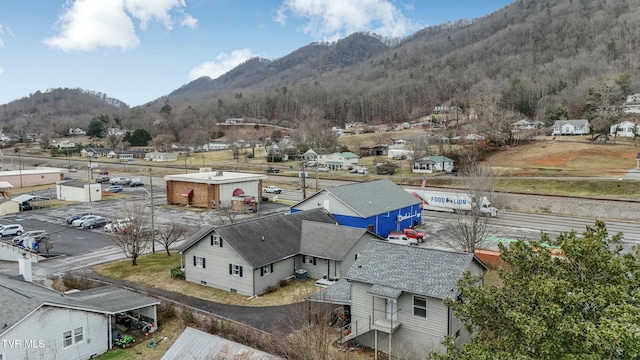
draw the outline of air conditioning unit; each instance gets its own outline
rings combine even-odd
[[[223,176],[223,170],[216,170],[216,176]]]

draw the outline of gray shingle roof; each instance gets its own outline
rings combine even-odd
[[[457,296],[456,283],[468,269],[474,258],[473,254],[469,253],[449,251],[402,245],[392,244],[385,241],[371,240],[360,256],[346,274],[345,279],[374,285],[369,291],[380,295],[387,294],[391,298],[400,291],[442,299]]]
[[[303,221],[302,226],[300,250],[301,254],[323,258],[333,260],[340,261],[362,236],[368,233],[372,238],[381,239],[376,235],[369,232],[365,229],[345,226],[334,224],[322,223],[307,221]]]
[[[365,218],[377,215],[385,212],[389,209],[394,210],[419,204],[418,200],[393,182],[386,179],[331,187],[322,190],[330,193]]]
[[[307,300],[317,302],[324,302],[341,305],[347,305],[351,303],[350,283],[344,278],[339,280],[335,283],[307,297]]]
[[[570,124],[574,126],[582,126],[590,122],[586,119],[579,119],[577,120],[556,120],[553,125],[553,127],[559,127],[565,124]]]
[[[213,228],[203,228],[186,242],[190,245],[181,247],[182,252],[208,235],[211,231],[215,231],[228,244],[254,269],[267,265],[298,254],[300,250],[300,245],[302,222],[304,220],[334,224],[336,220],[323,209],[315,209],[301,212],[285,214],[279,213]]]
[[[112,286],[108,286],[81,291],[77,293],[63,296],[59,293],[32,283],[0,275],[0,303],[5,305],[0,308],[0,323],[9,325],[2,330],[7,330],[30,313],[43,305],[57,306],[71,308],[100,313],[113,314],[161,303],[158,300]]]

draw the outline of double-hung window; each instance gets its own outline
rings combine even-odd
[[[229,264],[229,274],[234,276],[243,277],[243,267],[240,265]]]
[[[419,296],[414,296],[413,299],[413,315],[417,317],[425,318],[426,320],[427,314],[427,302],[425,297]]]
[[[269,264],[261,267],[261,275],[259,276],[262,276],[273,273],[273,264]]]
[[[218,235],[216,234],[212,234],[214,235],[210,235],[210,240],[211,246],[223,247],[223,242],[222,238]]]
[[[195,267],[206,268],[206,260],[204,257],[194,256],[193,257],[193,264]]]

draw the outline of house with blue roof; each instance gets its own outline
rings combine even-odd
[[[422,211],[419,200],[412,196],[402,188],[389,180],[380,180],[343,185],[325,188],[291,207],[292,213],[314,209],[322,208],[329,212],[337,221],[341,225],[365,229],[381,237],[387,237],[390,231],[398,231],[421,224],[422,220]]]

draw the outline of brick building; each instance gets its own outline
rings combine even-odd
[[[259,174],[230,172],[218,170],[217,171],[171,175],[165,176],[167,195],[167,204],[180,205],[213,209],[219,208],[221,203],[231,204],[248,197],[253,196],[257,202],[261,202],[262,182],[268,176]],[[249,205],[249,201],[245,201],[246,204]]]

